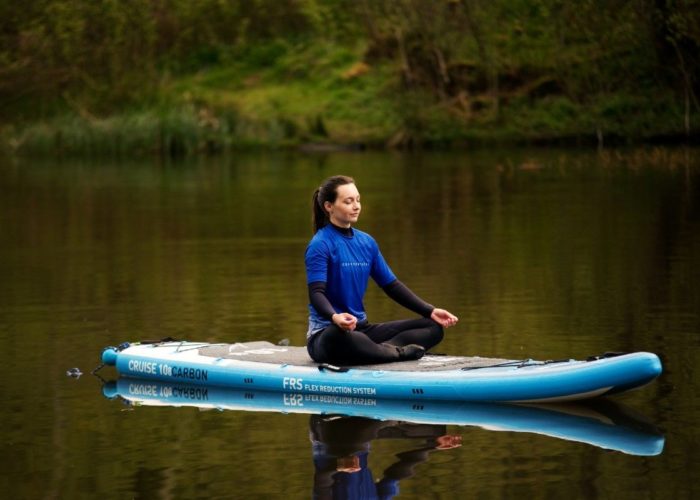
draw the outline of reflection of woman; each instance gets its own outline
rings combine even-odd
[[[443,339],[443,328],[454,325],[459,319],[448,311],[431,306],[419,298],[397,279],[385,261],[374,239],[370,235],[351,227],[358,219],[361,210],[360,195],[351,177],[335,176],[327,179],[313,194],[313,218],[315,234],[306,250],[305,259],[310,302],[309,329],[307,335],[307,345],[310,356],[316,361],[343,364],[377,363],[420,358],[428,350]],[[423,318],[375,324],[368,323],[363,303],[363,298],[370,276],[394,300],[408,309],[420,314]]]
[[[410,424],[393,421],[380,421],[357,417],[321,416],[315,415],[310,418],[310,435],[313,446],[315,472],[313,498],[319,499],[360,498],[374,498],[389,499],[398,494],[398,481],[413,476],[415,467],[428,459],[431,452],[461,446],[461,437],[446,435],[446,427],[442,425]],[[368,465],[370,442],[375,439],[389,439],[391,438],[408,439],[412,438],[425,439],[424,445],[396,455],[398,460],[384,471],[383,478],[375,483]]]

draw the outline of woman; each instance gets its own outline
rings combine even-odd
[[[351,227],[357,221],[361,210],[360,195],[352,177],[334,176],[325,180],[313,195],[313,220],[315,233],[306,250],[305,260],[310,303],[309,329],[307,333],[307,350],[315,362],[351,365],[379,363],[422,358],[425,351],[442,341],[443,329],[456,324],[458,318],[446,310],[433,307],[419,298],[397,279],[385,261],[374,239],[370,235]],[[379,285],[387,295],[398,303],[424,318],[369,324],[362,300],[370,277]]]

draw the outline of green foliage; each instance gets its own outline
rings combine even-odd
[[[397,145],[452,144],[477,137],[516,140],[597,137],[601,132],[632,140],[697,133],[700,110],[700,1],[691,0],[620,2],[541,0],[488,1],[484,0],[202,0],[195,2],[184,0],[26,0],[21,10],[0,4],[0,119],[15,126],[1,131],[6,143],[18,149],[85,151],[184,153],[220,150],[244,144],[283,146],[313,140]],[[201,128],[199,112],[212,115],[220,126],[215,130]]]

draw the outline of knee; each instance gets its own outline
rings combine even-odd
[[[343,330],[336,325],[330,325],[323,330],[313,335],[307,342],[307,350],[311,358],[317,362],[329,362],[330,357],[336,356],[338,350],[342,351],[345,347],[347,340],[347,335],[343,335]]]
[[[342,337],[343,331],[341,328],[334,324],[328,326],[316,334],[320,336],[319,337],[323,342],[336,341]]]
[[[444,328],[440,325],[436,323],[435,322],[432,328],[434,338],[436,343],[438,343],[442,341],[444,337]]]
[[[444,328],[437,322],[430,318],[426,318],[428,324],[428,328],[430,331],[433,338],[435,339],[436,343],[441,341],[444,337]]]

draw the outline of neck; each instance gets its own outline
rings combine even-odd
[[[352,228],[350,224],[347,224],[347,226],[340,226],[335,223],[335,222],[331,221],[330,224],[335,230],[346,236],[351,236],[352,234]]]
[[[350,222],[342,223],[338,221],[332,216],[329,219],[330,223],[335,226],[339,228],[342,228],[347,229],[351,228],[351,224]]]

